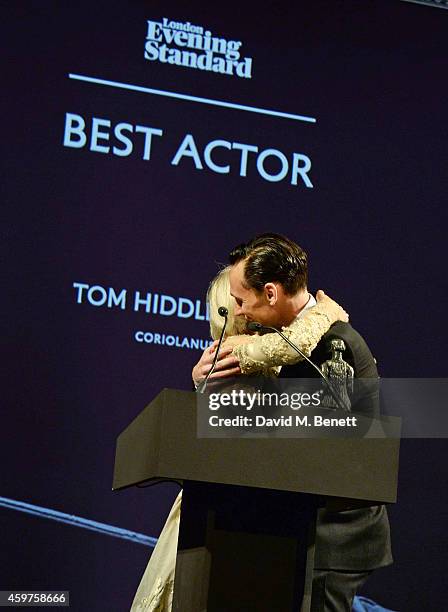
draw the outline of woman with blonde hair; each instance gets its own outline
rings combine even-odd
[[[207,305],[209,313],[210,334],[214,341],[219,338],[223,324],[223,319],[218,313],[218,308],[222,306],[226,307],[228,311],[226,331],[226,336],[233,336],[245,333],[245,322],[242,318],[234,317],[234,299],[230,293],[229,265],[219,271],[210,284],[207,293]]]

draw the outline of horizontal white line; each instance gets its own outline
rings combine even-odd
[[[224,101],[205,98],[184,94],[140,86],[82,75],[69,73],[69,78],[81,81],[102,85],[123,89],[184,100],[221,107],[228,108],[289,119],[311,123],[316,123],[316,118],[307,116],[299,115],[244,105]]]

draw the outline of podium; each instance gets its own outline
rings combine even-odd
[[[197,438],[196,393],[165,389],[133,420],[117,439],[113,484],[113,491],[154,479],[183,481],[183,494],[174,590],[173,610],[183,612],[305,612],[309,610],[314,553],[315,522],[318,508],[341,510],[396,502],[399,447],[399,438],[348,439],[222,438]]]

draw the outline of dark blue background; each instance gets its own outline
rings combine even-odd
[[[189,297],[203,297],[208,282],[233,245],[263,231],[285,232],[311,254],[310,289],[323,288],[345,306],[377,357],[382,376],[403,377],[445,376],[446,224],[447,12],[397,1],[325,1],[260,4],[256,12],[238,4],[162,2],[13,2],[3,11],[4,68],[2,105],[3,199],[6,204],[4,304],[4,403],[0,452],[2,495],[157,536],[177,491],[173,485],[111,493],[115,437],[164,386],[187,388],[198,352],[136,343],[132,335],[139,329],[207,338],[207,323],[77,304],[74,281]],[[0,589],[70,589],[74,611],[127,610],[151,550],[134,544],[1,509]],[[442,576],[447,564],[443,515],[446,504],[446,442],[413,440],[402,443],[399,503],[390,510],[396,564],[372,577],[365,592],[389,607],[406,612],[443,608]],[[243,41],[242,55],[254,57],[253,79],[244,79],[146,61],[143,56],[147,20],[164,18],[204,25],[218,35]],[[310,155],[314,189],[263,181],[250,161],[247,178],[195,170],[190,159],[172,167],[170,161],[185,134],[192,133],[199,146],[217,138]],[[163,128],[165,137],[155,140],[151,161],[140,160],[140,149],[127,158],[62,147],[65,112]],[[69,80],[68,72],[317,117],[316,125],[108,88]]]

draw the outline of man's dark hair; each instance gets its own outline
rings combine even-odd
[[[308,272],[307,267],[307,254],[299,245],[284,236],[273,233],[265,233],[254,238],[247,243],[240,244],[231,251],[229,257],[229,263],[233,265],[245,259],[245,281],[248,287],[260,292],[268,282],[277,282],[281,284],[288,295],[293,295],[301,289],[306,288]]]

